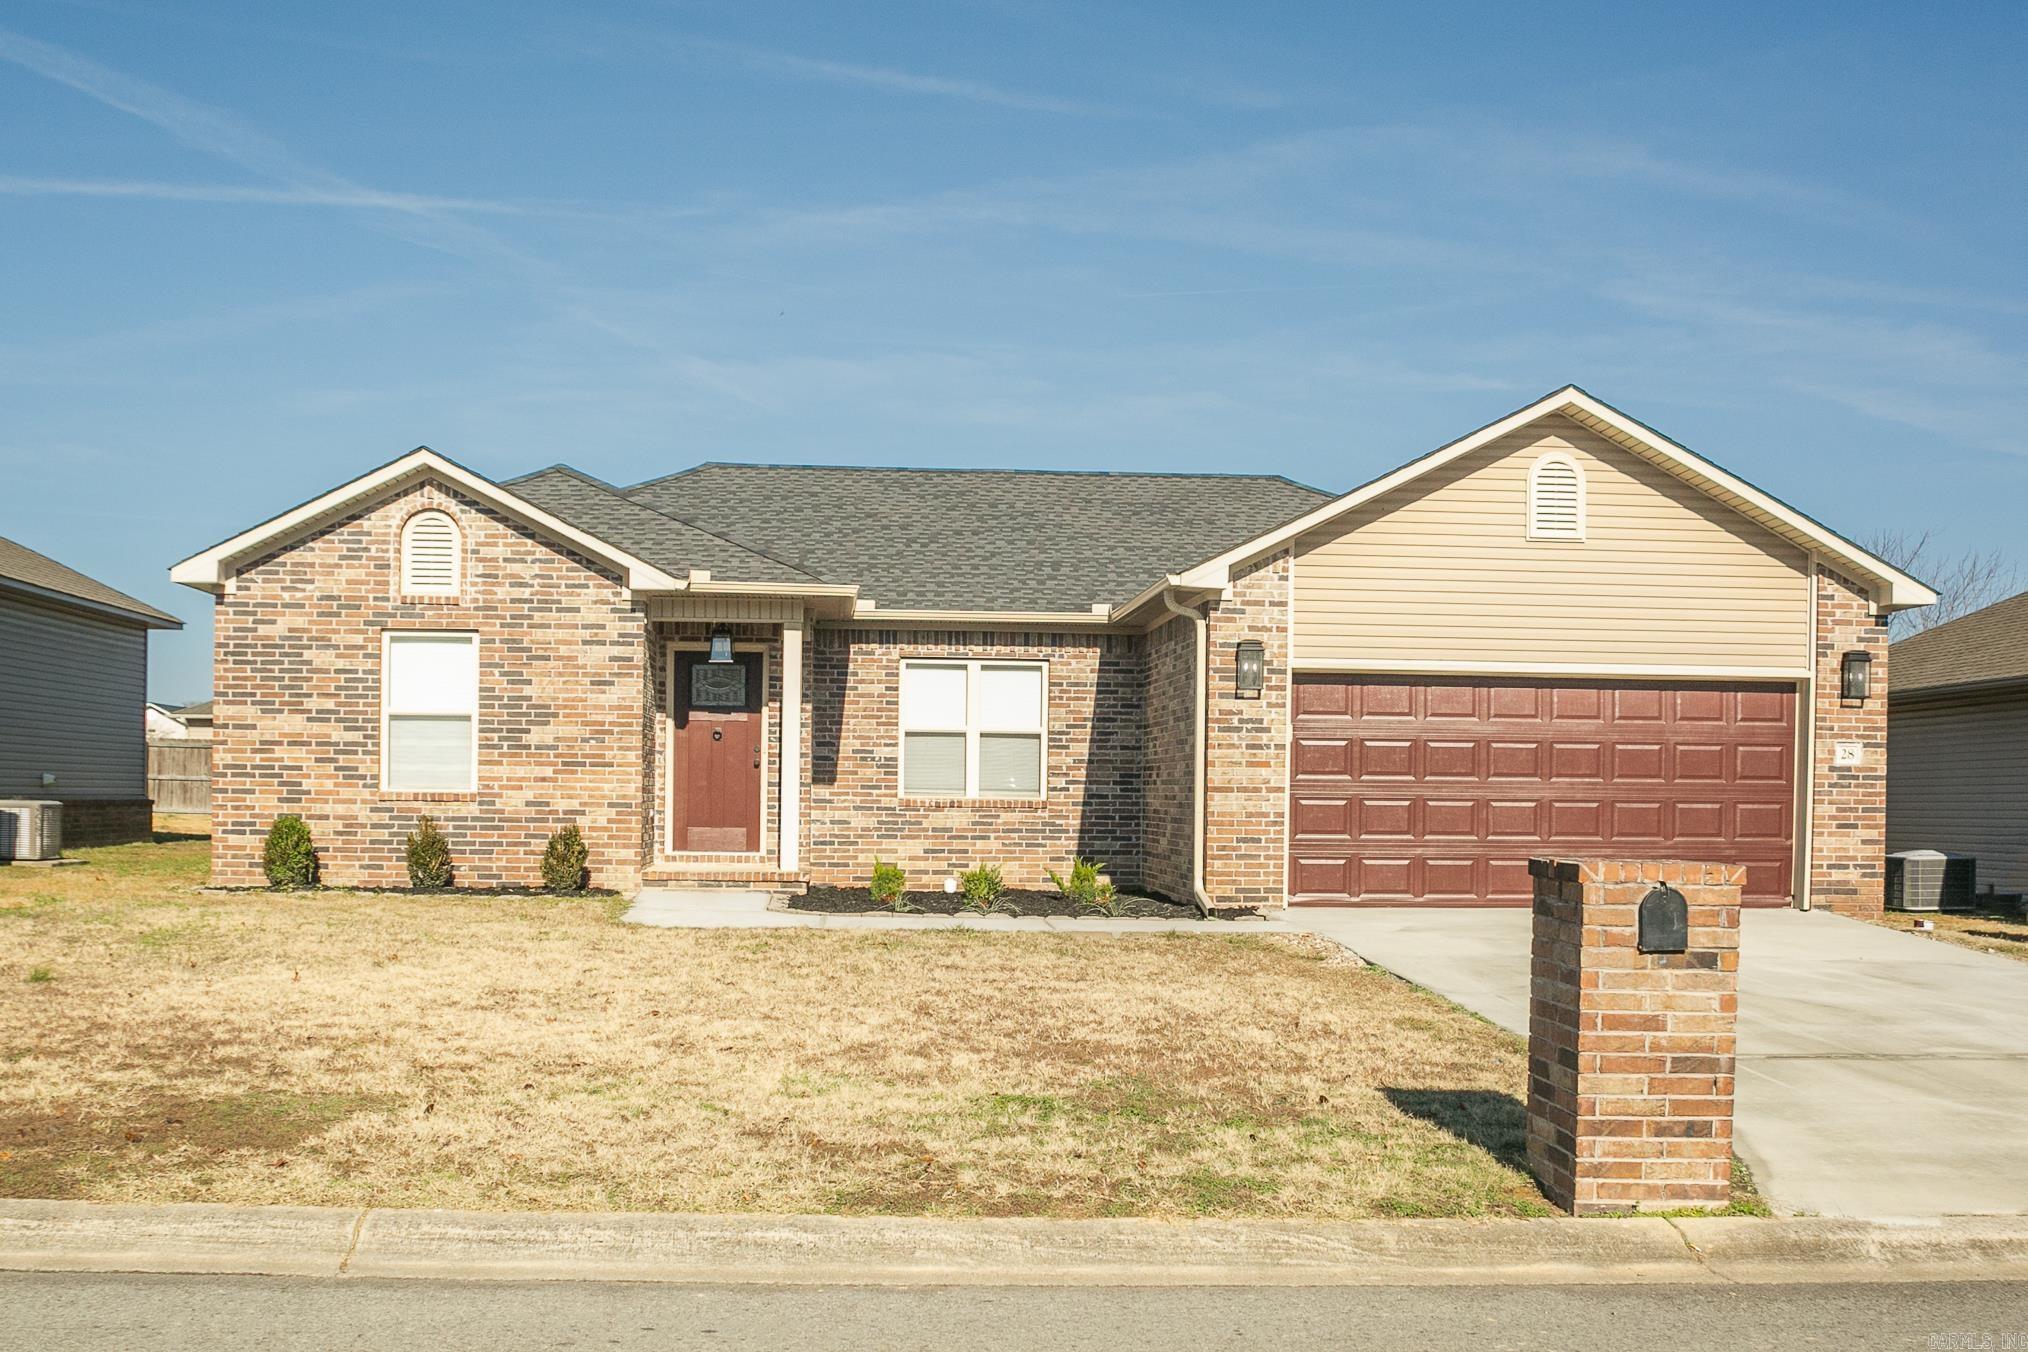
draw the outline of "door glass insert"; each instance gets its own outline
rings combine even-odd
[[[741,662],[720,665],[698,662],[690,668],[691,680],[690,705],[698,709],[743,709],[747,702],[747,665]]]

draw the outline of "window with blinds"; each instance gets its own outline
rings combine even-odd
[[[459,531],[450,514],[430,509],[412,516],[404,525],[401,542],[401,590],[403,594],[450,595],[458,592],[460,564]]]
[[[904,661],[901,674],[902,795],[912,797],[1035,798],[1043,796],[1046,690],[1045,664],[980,661]]]
[[[1537,461],[1530,472],[1528,502],[1528,536],[1532,539],[1582,540],[1585,532],[1585,496],[1582,472],[1573,460],[1560,454],[1551,454]]]
[[[476,717],[478,698],[478,638],[472,633],[428,632],[390,632],[385,635],[382,709],[382,781],[384,789],[396,792],[471,792],[476,786]]]

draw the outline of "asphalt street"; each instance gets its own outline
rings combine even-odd
[[[190,1350],[427,1348],[431,1352],[541,1348],[658,1349],[1104,1349],[1115,1352],[1321,1347],[1408,1349],[1684,1349],[1826,1348],[1974,1352],[2028,1349],[2028,1284],[1994,1283],[1684,1286],[1476,1286],[1400,1288],[786,1287],[427,1281],[57,1273],[0,1273],[0,1345],[24,1349]]]

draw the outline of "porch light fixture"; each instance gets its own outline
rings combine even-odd
[[[715,629],[710,633],[708,663],[716,665],[727,665],[734,662],[732,636],[729,630],[721,626]]]
[[[1870,696],[1870,677],[1871,653],[1859,650],[1852,650],[1844,653],[1841,659],[1841,698],[1848,702],[1863,702]]]
[[[1261,698],[1265,683],[1264,643],[1256,640],[1245,640],[1236,644],[1234,676],[1236,693],[1242,698]]]

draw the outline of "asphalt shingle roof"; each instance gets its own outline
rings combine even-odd
[[[1168,573],[1187,568],[1330,500],[1331,495],[1277,476],[866,468],[712,463],[619,491],[626,497],[830,582],[859,584],[862,596],[884,608],[1070,612],[1126,601]],[[744,580],[730,567],[714,577]]]
[[[0,536],[0,584],[10,581],[67,597],[127,612],[158,627],[182,628],[182,622],[174,616],[148,605],[9,539]]]
[[[522,498],[602,540],[680,578],[693,568],[709,570],[717,580],[785,583],[820,581],[810,574],[642,502],[634,501],[612,486],[566,466],[555,466],[507,481],[505,486]]]
[[[1889,687],[1891,694],[1964,685],[2028,680],[2028,591],[1899,641],[1890,648]]]

